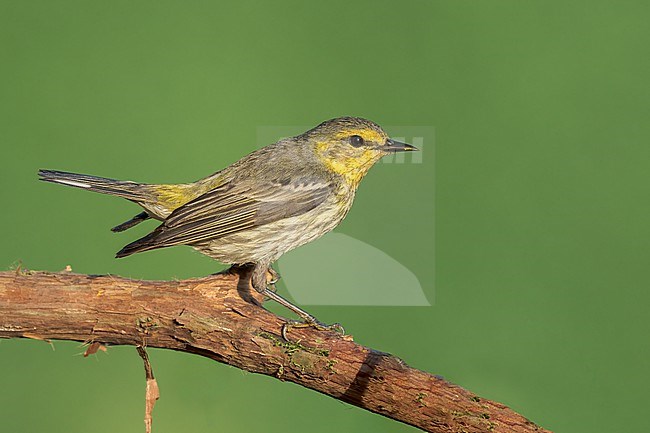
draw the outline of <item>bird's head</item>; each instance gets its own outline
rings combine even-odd
[[[356,186],[372,166],[382,157],[391,153],[406,151],[417,151],[417,147],[390,139],[380,126],[373,122],[365,119],[354,117],[341,117],[326,121],[301,135],[301,138],[314,148],[317,155],[329,169],[345,178],[351,185]]]

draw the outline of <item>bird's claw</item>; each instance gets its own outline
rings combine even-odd
[[[342,335],[345,335],[345,331],[342,325],[338,323],[327,325],[315,320],[314,321],[308,320],[303,321],[295,320],[289,320],[282,325],[281,334],[285,341],[290,342],[287,333],[293,328],[303,328],[312,327],[320,331],[333,331]]]

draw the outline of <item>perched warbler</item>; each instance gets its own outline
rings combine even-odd
[[[279,278],[270,265],[288,251],[316,239],[335,228],[345,217],[351,206],[359,183],[371,167],[382,157],[393,152],[418,150],[413,146],[390,139],[380,126],[371,121],[354,117],[341,117],[327,121],[300,135],[282,140],[253,152],[226,168],[195,182],[182,184],[146,184],[50,170],[39,170],[40,180],[67,185],[125,198],[143,207],[145,211],[113,228],[113,232],[120,232],[150,218],[163,222],[149,234],[127,245],[115,255],[119,258],[144,251],[176,245],[187,245],[225,264],[252,266],[251,283],[255,289],[295,312],[310,326],[325,327],[312,316],[274,292],[273,283]],[[269,281],[267,271],[276,278]]]

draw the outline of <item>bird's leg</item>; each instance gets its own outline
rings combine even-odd
[[[275,292],[274,284],[279,280],[280,276],[276,271],[269,267],[256,266],[251,277],[251,281],[254,288],[261,293],[298,315],[303,321],[298,321],[288,320],[283,326],[281,332],[284,339],[288,341],[287,332],[292,328],[313,327],[319,330],[332,330],[339,333],[344,334],[344,328],[339,324],[326,325],[316,319],[314,316],[303,310]]]

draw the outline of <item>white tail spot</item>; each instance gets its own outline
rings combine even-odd
[[[82,188],[91,188],[91,185],[84,183],[73,181],[71,180],[55,179],[54,182]]]

